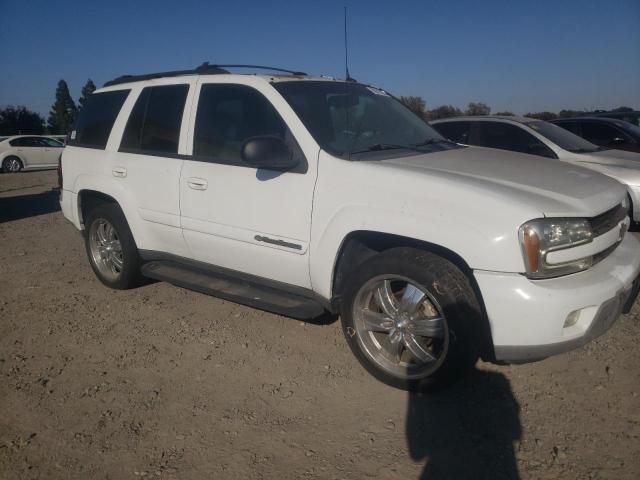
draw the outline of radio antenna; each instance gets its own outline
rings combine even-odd
[[[348,48],[347,25],[347,8],[348,7],[344,6],[344,38],[345,60],[345,66],[346,80],[350,81],[354,80],[350,77],[348,66]]]

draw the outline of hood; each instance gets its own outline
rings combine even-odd
[[[533,208],[546,216],[580,216],[589,217],[597,215],[611,208],[621,201],[626,191],[618,181],[594,171],[554,159],[474,146],[446,151],[384,160],[379,162],[391,167],[429,174],[438,173],[457,177],[458,181],[463,180],[472,188],[484,190],[486,195],[504,194],[508,202],[519,202],[529,208]]]

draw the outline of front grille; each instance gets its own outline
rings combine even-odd
[[[606,249],[594,255],[593,254],[592,265],[595,265],[606,258],[608,256],[619,246],[620,242],[616,242],[610,246]]]
[[[593,237],[597,237],[609,231],[618,225],[627,215],[627,211],[621,204],[597,216],[591,218],[590,221]]]

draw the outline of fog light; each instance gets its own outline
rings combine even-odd
[[[575,310],[568,315],[565,320],[563,328],[567,328],[572,326],[576,324],[580,316],[580,311],[582,310]]]

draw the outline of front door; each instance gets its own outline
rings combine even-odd
[[[308,259],[312,204],[318,149],[304,141],[298,142],[294,137],[291,126],[286,123],[271,102],[276,102],[279,109],[288,109],[293,114],[286,102],[270,87],[260,91],[253,86],[204,81],[200,85],[194,101],[194,114],[192,120],[192,156],[184,162],[180,184],[182,225],[184,237],[194,259],[231,269],[299,286],[310,287]],[[265,135],[276,136],[284,140],[300,161],[299,166],[287,172],[258,169],[246,165],[241,158],[241,147],[248,138]],[[301,127],[299,121],[292,129],[297,132]]]

